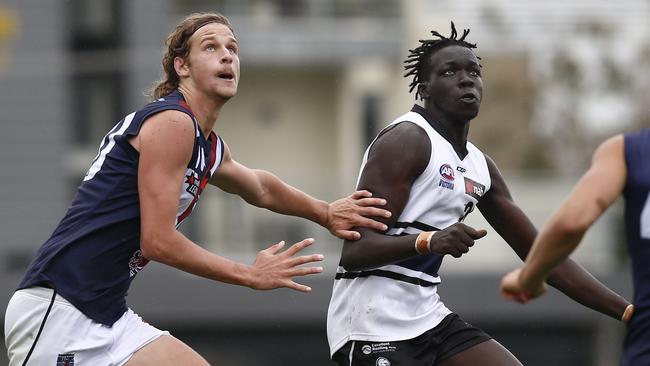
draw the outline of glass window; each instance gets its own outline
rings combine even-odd
[[[99,74],[79,75],[73,76],[71,91],[74,95],[71,99],[72,123],[73,127],[71,133],[72,143],[79,146],[90,147],[98,146],[102,137],[122,118],[123,111],[121,94],[122,86],[122,79],[119,73],[97,73]]]
[[[71,142],[78,147],[95,147],[100,140],[121,117],[123,104],[122,96],[123,80],[123,72],[119,63],[114,62],[122,45],[120,33],[121,0],[69,0],[67,11],[70,26],[68,36],[70,52],[69,57],[70,72],[71,114]]]
[[[115,47],[119,44],[121,36],[120,15],[120,0],[94,0],[90,1],[82,0],[71,0],[67,2],[68,8],[68,23],[70,26],[70,45],[73,50],[83,50],[102,49]]]

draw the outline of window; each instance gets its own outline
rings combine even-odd
[[[115,62],[122,44],[120,19],[121,5],[120,0],[70,0],[68,4],[69,33],[68,37],[71,93],[70,104],[71,142],[74,146],[84,148],[95,148],[101,138],[121,117],[124,112],[122,106],[123,71],[120,63]]]
[[[99,144],[101,139],[122,117],[122,100],[121,96],[122,80],[120,73],[98,73],[94,74],[73,76],[70,90],[73,95],[71,101],[73,114],[72,119],[73,128],[71,132],[72,143],[77,146],[82,147],[96,148]]]
[[[119,45],[121,37],[120,14],[120,0],[95,0],[91,1],[81,0],[71,0],[67,2],[70,28],[70,34],[69,43],[71,49],[77,51],[99,49],[115,48]]]

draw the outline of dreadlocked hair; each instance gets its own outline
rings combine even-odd
[[[409,93],[419,85],[421,81],[429,72],[430,66],[429,61],[432,54],[445,47],[452,45],[458,45],[472,49],[476,48],[476,44],[470,43],[465,40],[470,31],[469,29],[464,29],[462,34],[459,38],[455,25],[452,20],[451,25],[451,34],[448,38],[435,31],[431,31],[432,35],[439,39],[419,40],[420,46],[409,51],[409,55],[404,62],[407,65],[403,67],[407,72],[403,77],[414,77],[409,86]],[[416,88],[415,98],[418,99],[420,93]]]

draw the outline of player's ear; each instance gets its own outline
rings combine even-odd
[[[421,100],[429,99],[430,95],[429,88],[428,89],[429,83],[427,82],[422,82],[418,84],[418,93],[419,95]]]
[[[181,77],[188,76],[189,74],[189,64],[186,59],[178,56],[174,58],[174,68],[178,76]]]

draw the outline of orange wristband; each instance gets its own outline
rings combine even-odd
[[[431,237],[433,236],[434,232],[421,232],[417,237],[415,243],[415,249],[418,254],[420,254],[431,253],[430,246]]]
[[[634,312],[634,306],[631,304],[627,306],[620,320],[627,324],[631,318]]]

